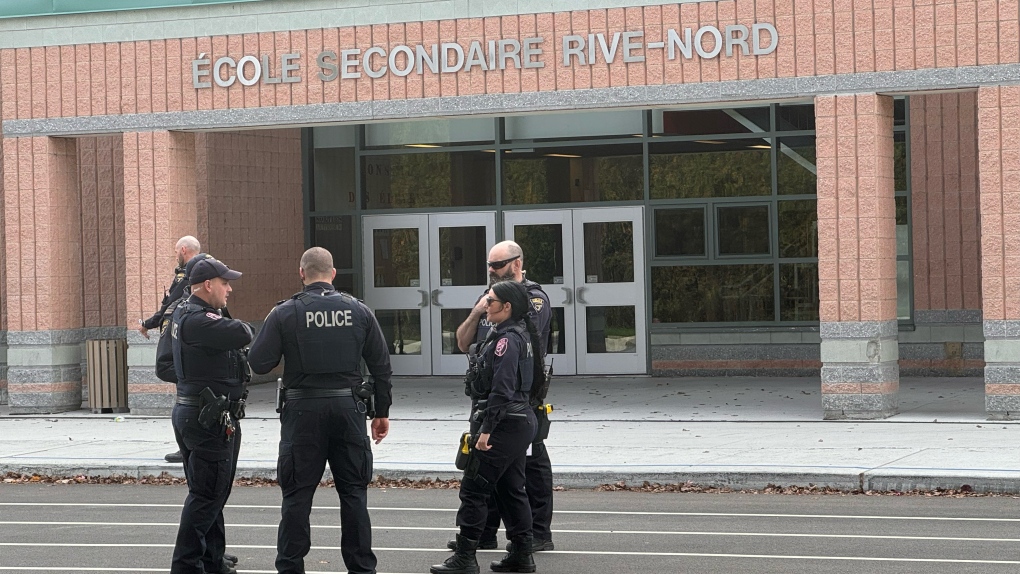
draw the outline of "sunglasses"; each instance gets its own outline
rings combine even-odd
[[[503,268],[508,264],[520,258],[519,255],[504,260],[498,261],[487,261],[488,267],[494,270],[498,270]]]
[[[487,305],[490,305],[496,302],[501,303],[499,304],[504,304],[504,302],[494,298],[490,296],[485,297]]]

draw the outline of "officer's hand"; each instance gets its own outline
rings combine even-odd
[[[490,435],[491,434],[487,433],[480,434],[476,444],[476,449],[483,451],[487,451],[493,448],[489,445],[488,440]]]
[[[149,339],[148,330],[144,325],[138,325],[137,329],[141,335],[142,335],[147,339]]]
[[[480,315],[486,314],[487,303],[486,298],[490,291],[488,289],[479,300],[476,304],[473,310],[473,313]]]
[[[388,435],[389,425],[388,418],[376,418],[372,420],[371,427],[372,437],[377,445]]]

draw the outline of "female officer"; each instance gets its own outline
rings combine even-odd
[[[461,504],[456,518],[461,531],[457,538],[457,551],[443,563],[431,567],[432,574],[478,574],[479,570],[475,555],[487,516],[487,500],[493,490],[511,542],[502,560],[491,562],[490,569],[497,572],[534,572],[536,568],[532,554],[532,517],[525,489],[526,452],[535,435],[537,424],[533,410],[529,406],[529,394],[534,380],[544,372],[538,334],[528,315],[529,306],[526,288],[517,281],[503,281],[493,285],[486,297],[488,319],[494,326],[479,352],[482,364],[481,389],[489,388],[483,411],[472,414],[482,420],[473,455],[477,460],[477,471],[471,466],[465,471],[460,490]]]

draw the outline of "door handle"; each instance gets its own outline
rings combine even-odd
[[[576,298],[578,302],[583,305],[588,305],[588,303],[583,297],[583,293],[587,288],[582,286],[577,288]]]
[[[422,301],[417,305],[421,308],[428,306],[428,295],[427,291],[419,289],[418,291],[421,295],[422,297]]]
[[[437,307],[442,307],[442,304],[439,303],[438,296],[443,292],[438,289],[434,289],[431,294],[432,304]]]
[[[572,294],[573,296],[573,290],[568,287],[561,287],[565,292],[566,300],[561,303],[563,305],[571,305],[573,302]]]

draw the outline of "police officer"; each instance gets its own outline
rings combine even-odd
[[[380,326],[371,310],[352,296],[335,290],[331,284],[336,274],[330,252],[315,246],[301,256],[299,271],[305,289],[272,309],[249,352],[250,365],[255,373],[268,373],[284,358],[282,423],[277,473],[283,496],[275,567],[280,574],[304,573],[304,559],[311,546],[309,517],[315,492],[328,460],[341,506],[341,553],[349,573],[375,573],[377,560],[371,548],[371,525],[367,507],[367,486],[372,480],[372,452],[365,425],[366,415],[372,418],[371,431],[377,445],[387,436],[389,428],[388,414],[391,403],[391,369],[388,351]],[[374,379],[374,388],[361,380],[360,362],[364,359]]]
[[[186,295],[188,285],[186,270],[186,266],[201,249],[199,241],[194,236],[184,236],[179,239],[175,246],[175,252],[177,259],[177,266],[174,271],[174,276],[169,290],[165,292],[159,310],[147,319],[139,319],[137,329],[146,339],[150,338],[148,331],[159,327],[162,334],[162,328],[174,310],[170,306]],[[169,453],[164,457],[167,462],[179,463],[183,460],[180,451]]]
[[[490,284],[502,280],[512,280],[523,283],[527,289],[530,306],[529,314],[540,336],[540,354],[544,356],[547,352],[551,321],[551,308],[548,296],[539,284],[524,278],[523,265],[523,252],[519,245],[512,241],[504,241],[493,246],[489,253],[488,262]],[[526,472],[527,492],[532,511],[534,533],[535,551],[552,550],[551,523],[553,512],[553,483],[551,463],[543,438],[538,438],[532,446],[532,454],[527,457]],[[471,343],[482,343],[492,325],[486,318],[484,293],[456,333],[458,345],[463,352],[467,352]],[[483,549],[493,549],[497,547],[496,536],[500,521],[498,507],[494,501],[490,501],[488,519],[479,547]],[[533,406],[537,417],[545,417],[546,424],[548,415],[538,410],[546,396],[534,396]],[[456,541],[449,541],[448,548],[455,549]]]
[[[479,352],[481,367],[470,388],[475,404],[472,420],[480,423],[472,454],[461,482],[460,495],[461,504],[456,518],[461,533],[457,536],[455,553],[443,563],[431,567],[432,574],[478,574],[479,569],[475,555],[488,516],[488,499],[495,498],[505,522],[510,543],[503,559],[490,563],[490,569],[497,572],[534,572],[532,518],[525,486],[526,451],[534,439],[537,426],[536,416],[529,402],[532,385],[543,373],[542,355],[533,351],[539,343],[539,336],[528,314],[529,304],[526,288],[517,280],[494,283],[485,299],[488,320],[494,325]]]
[[[224,307],[232,290],[229,282],[242,276],[216,259],[205,259],[195,265],[190,276],[192,295],[175,310],[171,326],[172,348],[177,376],[177,399],[172,415],[175,437],[183,455],[189,493],[184,504],[171,567],[171,574],[237,573],[224,559],[225,531],[222,511],[230,492],[235,472],[241,439],[241,430],[238,417],[243,406],[238,402],[244,390],[245,370],[241,349],[252,340],[252,329],[247,323],[222,317],[219,310]]]

